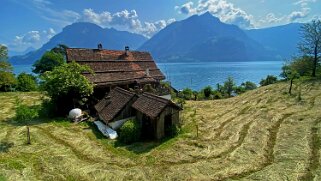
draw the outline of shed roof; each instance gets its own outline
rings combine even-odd
[[[107,96],[96,104],[95,108],[102,120],[107,123],[114,119],[118,114],[130,101],[136,97],[135,93],[130,92],[125,90],[118,87],[116,87],[109,92]]]
[[[165,99],[150,93],[145,93],[141,95],[140,95],[138,99],[136,100],[132,106],[135,109],[152,118],[156,118],[167,106],[170,106],[176,109],[177,109],[181,110],[182,109],[173,102],[171,100]]]
[[[97,86],[104,86],[135,83],[149,83],[165,79],[165,77],[155,63],[152,57],[149,52],[129,51],[128,52],[124,51],[91,49],[75,48],[70,48],[66,50],[67,52],[67,62],[75,61],[80,64],[89,66],[96,74],[94,75],[87,73],[83,74],[93,83]],[[148,68],[149,70],[149,76],[145,73]]]

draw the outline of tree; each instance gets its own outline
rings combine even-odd
[[[12,72],[13,68],[11,64],[7,61],[8,57],[8,51],[6,46],[0,45],[0,91],[8,91],[12,89],[12,87],[14,87],[17,81],[13,73]]]
[[[226,93],[228,97],[231,97],[233,92],[235,89],[235,83],[232,77],[228,77],[226,81],[224,83],[223,87],[224,93]]]
[[[192,99],[193,93],[193,92],[190,88],[186,88],[184,89],[179,93],[179,97],[183,98],[187,100],[188,100]]]
[[[241,84],[242,88],[243,86],[246,91],[251,90],[253,90],[257,88],[257,85],[255,83],[248,81],[244,82]]]
[[[261,86],[265,86],[276,83],[277,81],[277,77],[272,75],[268,75],[266,78],[261,80],[260,83]]]
[[[66,49],[69,48],[69,47],[63,44],[58,44],[57,46],[51,49],[52,52],[60,54],[64,56],[65,59],[66,56]]]
[[[316,69],[318,64],[319,56],[320,52],[321,54],[321,21],[319,20],[314,20],[310,23],[305,24],[301,27],[302,39],[303,39],[299,44],[299,48],[301,52],[305,55],[313,56],[313,63],[312,76],[315,77],[316,75]]]
[[[292,88],[293,82],[293,80],[299,78],[300,76],[300,74],[295,70],[288,65],[284,65],[282,68],[282,72],[280,76],[286,79],[286,80],[290,80],[289,94],[291,95]]]
[[[19,74],[17,78],[17,90],[20,91],[26,92],[30,91],[34,91],[37,90],[37,84],[36,77],[30,74],[24,73],[24,72],[20,74]]]
[[[213,88],[210,86],[206,86],[203,90],[204,96],[207,98],[212,94]]]
[[[34,69],[33,72],[38,74],[42,74],[47,71],[51,71],[56,67],[62,65],[65,61],[64,62],[64,57],[62,54],[54,52],[55,51],[47,51],[40,59],[33,64]]]
[[[80,65],[75,62],[72,62],[67,64],[66,63],[53,69],[52,71],[48,71],[43,74],[40,78],[42,79],[41,86],[42,90],[46,91],[48,95],[56,106],[56,110],[58,115],[65,115],[68,111],[76,106],[81,106],[83,101],[84,103],[87,97],[93,93],[93,84],[89,82],[87,78],[81,73],[88,72],[92,73],[92,70],[88,66],[84,66]]]
[[[249,81],[245,81],[247,82],[243,82],[240,86],[236,87],[236,90],[235,91],[237,94],[241,94],[247,91],[256,89],[257,87],[258,86],[254,83]]]
[[[8,51],[6,46],[0,44],[0,61],[2,62],[3,61],[7,61],[8,57]]]
[[[301,76],[311,76],[312,74],[313,66],[314,62],[313,57],[309,56],[304,56],[300,57],[295,57],[289,62],[287,66],[288,66],[292,67],[290,68],[297,71],[300,75]]]

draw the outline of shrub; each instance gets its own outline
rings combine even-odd
[[[179,93],[179,97],[184,99],[189,100],[193,98],[193,92],[190,88],[186,88],[184,89]]]
[[[61,65],[57,67],[52,71],[48,71],[44,73],[41,77],[42,80],[41,85],[42,90],[46,91],[47,94],[55,104],[58,116],[64,116],[70,110],[76,106],[81,106],[86,97],[89,97],[93,92],[93,84],[89,82],[89,80],[81,73],[88,72],[92,73],[92,70],[87,66],[80,65],[75,62],[70,63]]]
[[[147,84],[143,87],[143,91],[146,92],[155,94],[156,92],[157,91],[153,88],[151,84]]]
[[[222,99],[223,98],[222,93],[216,90],[214,91],[213,92],[213,98],[216,99]]]
[[[119,134],[118,141],[125,144],[130,144],[139,141],[141,133],[141,127],[139,123],[135,120],[128,120],[120,129]]]
[[[37,86],[36,77],[30,74],[24,73],[24,72],[20,74],[19,74],[17,78],[17,90],[20,91],[26,92],[30,91],[34,91],[37,90]]]
[[[213,90],[211,86],[207,86],[203,89],[204,95],[206,98],[210,97],[210,95],[211,95]]]
[[[174,137],[178,135],[180,131],[180,129],[177,125],[173,125],[166,129],[165,132],[166,133],[168,133],[166,135],[170,137]]]
[[[15,120],[21,122],[30,121],[39,117],[39,114],[40,106],[33,106],[21,105],[19,103],[16,109],[16,115]]]
[[[276,83],[277,81],[277,77],[272,75],[268,75],[266,78],[261,80],[260,83],[261,86],[265,86]]]

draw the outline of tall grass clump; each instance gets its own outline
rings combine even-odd
[[[39,117],[39,114],[40,106],[29,106],[21,104],[18,104],[16,108],[16,113],[15,120],[21,122],[30,121],[35,119]]]
[[[137,120],[129,120],[120,128],[118,140],[121,143],[126,144],[130,144],[139,141],[141,134],[141,127]]]

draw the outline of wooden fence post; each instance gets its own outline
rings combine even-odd
[[[28,125],[27,127],[27,144],[31,145],[29,144],[31,144],[30,135],[30,130]]]

